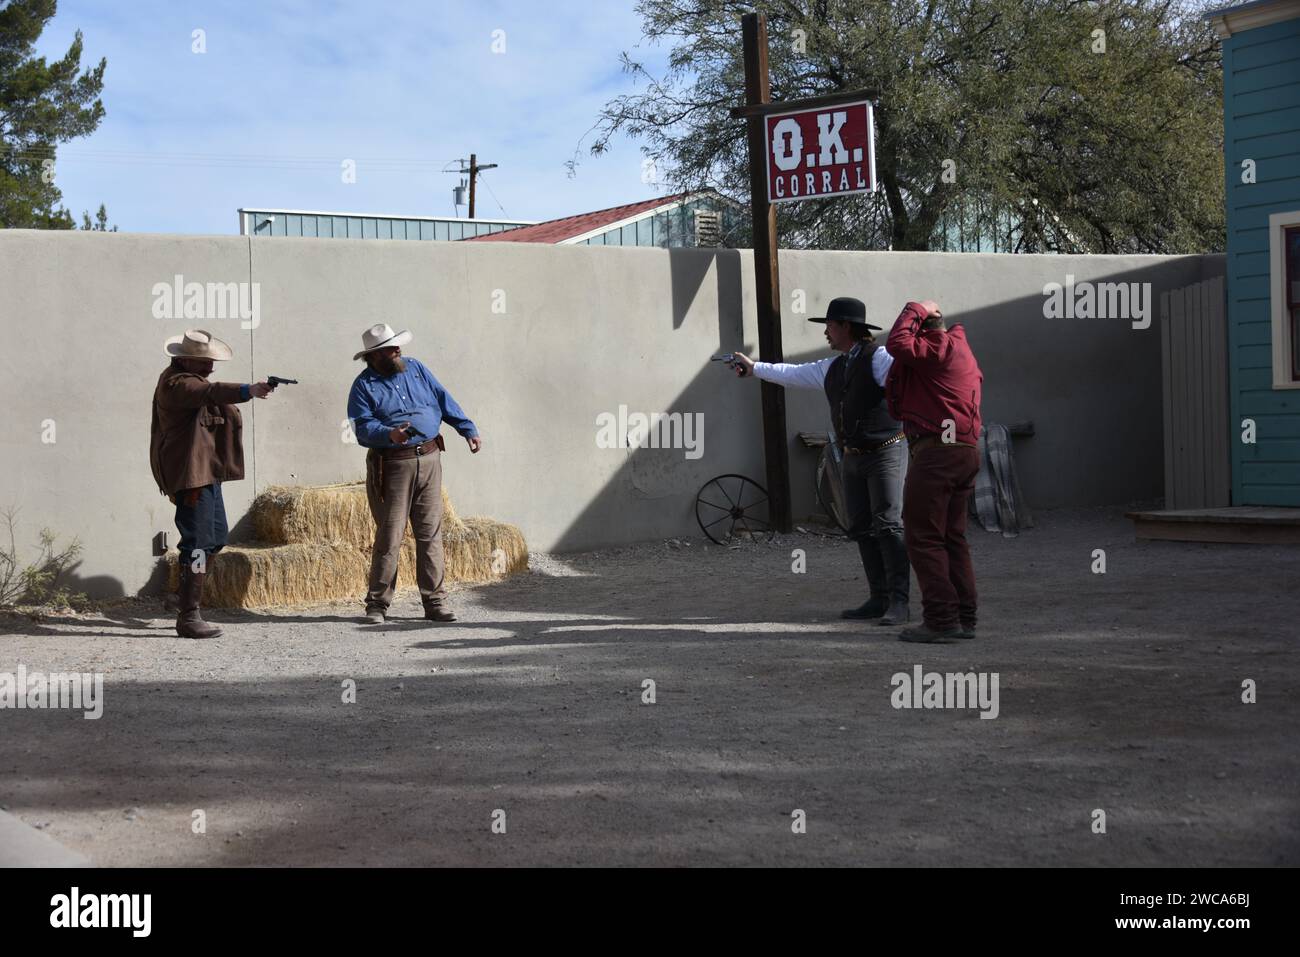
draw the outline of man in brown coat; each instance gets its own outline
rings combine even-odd
[[[229,360],[233,354],[230,347],[204,330],[192,329],[165,342],[164,351],[172,359],[157,381],[152,404],[150,463],[159,491],[176,504],[175,520],[180,535],[178,635],[198,639],[218,637],[223,630],[202,620],[200,608],[206,575],[213,557],[227,544],[228,529],[220,483],[243,478],[242,417],[235,404],[266,397],[276,387],[265,382],[241,384],[206,381],[216,361]]]

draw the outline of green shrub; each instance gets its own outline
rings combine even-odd
[[[8,528],[9,546],[0,550],[0,606],[25,605],[42,605],[60,608],[70,607],[75,609],[83,607],[89,602],[84,594],[72,591],[62,580],[68,571],[77,564],[83,549],[76,537],[66,546],[59,549],[57,537],[49,528],[43,528],[39,535],[39,550],[35,561],[25,564],[19,556],[16,544],[17,508],[9,507],[1,512]]]

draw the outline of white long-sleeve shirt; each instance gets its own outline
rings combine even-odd
[[[830,365],[838,357],[832,356],[810,362],[797,364],[754,362],[754,377],[792,388],[824,389],[824,380]],[[884,387],[886,377],[894,359],[884,348],[878,348],[872,357],[872,370],[873,378],[879,386]],[[849,352],[849,361],[855,361],[864,346],[859,342]]]

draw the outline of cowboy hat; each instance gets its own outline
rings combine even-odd
[[[808,321],[812,322],[825,323],[830,320],[837,320],[864,326],[870,330],[880,330],[881,327],[866,322],[866,309],[863,301],[850,297],[839,297],[832,300],[827,309],[827,315],[823,317],[810,317]]]
[[[404,345],[410,342],[413,337],[408,329],[396,334],[388,324],[376,324],[362,333],[363,349],[354,355],[354,361],[360,359],[365,355],[378,349]]]
[[[168,338],[164,344],[165,354],[173,357],[216,360],[221,361],[232,359],[233,352],[230,346],[207,331],[200,329],[188,329],[181,335]]]

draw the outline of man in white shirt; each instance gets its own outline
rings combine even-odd
[[[884,385],[894,358],[873,340],[870,332],[881,329],[866,322],[864,303],[845,296],[831,301],[826,316],[808,320],[825,324],[828,344],[840,355],[800,364],[754,362],[745,354],[735,353],[735,366],[740,377],[754,377],[788,387],[822,389],[827,396],[838,441],[844,451],[843,480],[849,522],[848,535],[857,542],[869,588],[869,599],[859,607],[842,611],[842,617],[855,620],[876,619],[884,626],[909,622],[910,569],[902,530],[902,497],[907,464],[907,447],[902,425],[888,414]]]

